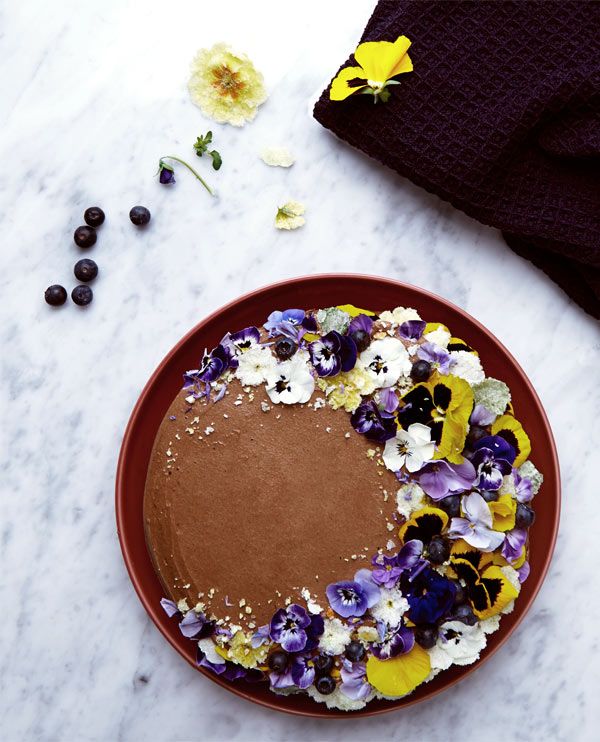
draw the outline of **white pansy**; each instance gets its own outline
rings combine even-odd
[[[412,367],[411,361],[405,348],[400,340],[390,337],[386,337],[372,342],[367,349],[359,355],[357,365],[369,374],[378,388],[393,387],[401,376],[409,375]]]
[[[420,316],[416,310],[412,308],[397,307],[391,311],[388,310],[383,312],[379,315],[381,320],[392,324],[399,325],[410,320],[421,320]]]
[[[235,377],[238,378],[243,386],[256,386],[266,381],[277,365],[277,361],[269,349],[262,346],[255,346],[239,355],[239,365],[235,372]]]
[[[345,648],[351,639],[352,629],[343,623],[337,618],[324,621],[324,630],[319,641],[319,648],[328,655],[338,655],[342,654]]]
[[[360,699],[354,700],[344,694],[338,687],[330,694],[324,695],[318,692],[313,684],[306,689],[308,694],[315,702],[324,703],[329,708],[350,711],[362,709],[375,695],[371,694],[364,699]]]
[[[426,504],[425,499],[425,493],[417,483],[411,482],[401,486],[396,493],[397,510],[399,514],[408,519],[413,512],[420,509]]]
[[[289,360],[277,364],[269,373],[266,380],[266,391],[271,401],[276,404],[280,403],[287,404],[305,403],[310,399],[315,387],[315,381],[309,369],[308,354],[299,351]]]
[[[409,603],[398,588],[386,589],[382,588],[380,600],[370,609],[370,613],[376,620],[381,621],[391,627],[397,626],[400,622],[404,614],[409,608]]]
[[[451,338],[451,334],[447,330],[440,326],[437,329],[427,333],[423,336],[425,340],[439,346],[444,349],[446,349],[448,345]]]
[[[453,664],[460,665],[470,665],[478,659],[482,650],[486,646],[487,640],[486,635],[479,625],[469,626],[459,621],[448,621],[441,625],[439,629],[437,642],[429,651],[432,669],[445,670]]]
[[[260,157],[265,164],[276,167],[277,166],[287,168],[294,164],[295,158],[286,147],[270,146],[272,147],[265,147],[261,152]]]
[[[206,660],[214,664],[224,664],[225,660],[216,650],[216,646],[211,638],[205,638],[198,641],[198,648],[204,653]]]
[[[449,355],[451,360],[450,373],[453,375],[463,379],[468,382],[471,386],[482,382],[485,378],[485,376],[479,357],[471,352],[462,350],[460,351],[451,351]]]
[[[382,457],[387,468],[395,473],[405,466],[410,473],[419,471],[425,463],[431,460],[434,454],[435,445],[431,440],[431,429],[427,426],[420,423],[412,423],[407,430],[399,429],[395,437],[387,441],[384,450]]]

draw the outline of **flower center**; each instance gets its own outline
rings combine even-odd
[[[244,87],[244,83],[239,80],[239,73],[231,70],[227,65],[223,65],[213,68],[212,72],[213,80],[212,86],[222,95],[236,99]]]
[[[345,588],[341,588],[339,592],[342,600],[345,604],[352,604],[356,602],[356,593],[351,589]]]

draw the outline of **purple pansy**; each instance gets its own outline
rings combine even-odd
[[[315,678],[315,670],[312,661],[312,654],[302,654],[294,656],[294,657],[291,663],[291,676],[293,681],[296,686],[302,689],[308,688],[313,682]]]
[[[311,620],[305,609],[296,604],[292,604],[286,608],[279,609],[274,615],[270,623],[270,636],[272,640],[279,643],[283,649],[289,652],[298,652],[306,648],[308,637],[306,629],[310,626]]]
[[[426,322],[421,320],[408,320],[401,324],[398,331],[399,336],[403,339],[416,341],[420,339],[426,327]]]
[[[159,164],[159,182],[162,184],[173,184],[176,182],[174,174],[174,169],[170,166],[166,164],[161,160]]]
[[[366,664],[363,662],[358,662],[352,663],[345,658],[342,663],[340,689],[343,694],[352,699],[357,700],[364,700],[372,693],[372,686],[368,683],[366,675]]]
[[[497,435],[489,435],[478,440],[473,447],[474,452],[475,451],[486,448],[492,451],[496,459],[502,459],[507,461],[511,464],[513,463],[516,457],[516,453],[514,447],[503,438]]]
[[[502,556],[509,562],[514,562],[521,556],[523,548],[527,539],[527,529],[515,528],[513,530],[506,532],[504,541],[502,545]]]
[[[371,646],[372,653],[378,658],[384,660],[409,652],[413,648],[415,640],[413,631],[401,623],[385,634],[382,642]]]
[[[180,612],[176,604],[171,600],[165,598],[161,598],[160,604],[163,609],[169,618],[173,617],[176,614]]]
[[[356,345],[350,337],[342,335],[333,329],[318,340],[310,343],[308,347],[312,364],[320,377],[330,377],[350,370],[356,365],[357,352]]]
[[[466,459],[462,464],[451,464],[441,459],[427,465],[419,471],[416,477],[421,487],[429,497],[437,501],[451,494],[455,494],[470,490],[476,478],[476,472],[472,463]]]
[[[217,379],[231,366],[236,366],[238,361],[234,361],[232,353],[224,346],[220,344],[209,353],[205,350],[199,369],[187,371],[184,375],[184,389],[192,388],[202,382],[209,383]]]
[[[423,548],[423,543],[418,540],[414,539],[406,542],[397,555],[390,557],[379,554],[373,557],[372,562],[376,568],[372,571],[372,578],[375,583],[389,589],[395,586],[399,576],[406,570],[411,570],[419,563]]]
[[[492,450],[488,448],[478,448],[471,457],[471,461],[477,472],[477,478],[473,484],[481,490],[490,491],[498,490],[502,485],[504,476],[508,475],[512,470],[511,464],[505,459],[501,458],[497,458]]]
[[[372,330],[373,324],[373,320],[368,316],[364,314],[360,314],[352,319],[347,329],[347,333],[350,334],[357,331],[362,331],[370,335]]]
[[[395,412],[399,405],[399,399],[397,394],[392,387],[379,389],[377,396],[379,404],[386,413],[391,414]]]
[[[221,341],[221,345],[227,349],[231,356],[241,353],[259,343],[260,339],[260,333],[257,327],[251,326],[234,333],[227,333]]]
[[[468,495],[463,496],[461,506],[464,516],[459,518],[455,517],[451,520],[448,536],[454,539],[463,538],[468,544],[481,551],[488,552],[495,550],[505,540],[505,533],[493,530],[493,519],[492,514],[487,503],[479,493],[474,492]]]
[[[206,618],[203,613],[198,614],[193,610],[189,610],[184,616],[182,620],[179,624],[180,631],[186,638],[193,638],[199,635],[203,628],[206,622]]]
[[[454,583],[428,566],[419,570],[416,576],[406,573],[402,579],[402,592],[407,598],[410,607],[407,616],[414,624],[432,624],[448,614],[453,604],[456,592],[456,587]]]
[[[298,340],[305,332],[303,325],[305,318],[305,314],[304,310],[298,309],[288,309],[284,311],[275,311],[270,314],[263,326],[268,332],[271,337],[282,335],[286,336],[294,340]]]
[[[518,502],[522,503],[526,503],[532,500],[533,496],[532,481],[526,477],[521,477],[517,469],[512,469],[515,489],[515,496]]]
[[[420,346],[417,352],[417,356],[422,360],[429,362],[438,372],[445,375],[449,373],[450,369],[451,359],[449,353],[439,346],[431,342],[427,342]]]
[[[361,403],[351,416],[351,422],[355,430],[359,433],[363,434],[367,439],[379,442],[384,442],[392,438],[396,435],[397,426],[394,418],[386,413],[381,411],[373,401],[369,401]]]
[[[328,585],[326,589],[326,595],[333,610],[341,616],[345,618],[362,616],[370,608],[377,603],[380,597],[380,588],[373,582],[371,572],[367,569],[357,570],[353,581],[342,581]]]

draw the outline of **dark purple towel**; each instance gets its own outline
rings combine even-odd
[[[328,89],[314,107],[316,119],[343,139],[482,222],[501,229],[510,247],[540,267],[589,313],[600,318],[600,2],[404,2],[380,0],[367,26],[361,40],[395,40],[400,34],[410,37],[414,72],[400,76],[388,102],[375,105],[371,96],[356,95],[342,102],[330,102]]]

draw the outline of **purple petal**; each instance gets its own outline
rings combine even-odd
[[[525,582],[528,577],[530,573],[530,565],[528,561],[525,561],[521,567],[517,571],[520,583]]]
[[[178,609],[176,604],[171,600],[164,598],[160,600],[160,604],[169,618],[173,617],[175,614],[179,613],[179,609]]]
[[[183,619],[179,624],[180,631],[186,638],[193,638],[199,634],[206,623],[206,617],[202,614],[197,614],[194,610],[190,610],[185,615]]]
[[[495,420],[497,416],[488,410],[484,406],[477,404],[474,408],[469,420],[469,424],[484,427],[492,424]]]
[[[378,395],[380,404],[387,413],[393,413],[399,407],[399,399],[397,393],[390,387],[380,389]]]
[[[358,330],[362,331],[370,335],[372,330],[373,324],[373,320],[368,316],[364,314],[359,314],[351,320],[346,333],[350,334]]]
[[[516,560],[521,556],[523,547],[527,539],[527,530],[516,528],[505,533],[505,539],[502,548],[502,555],[507,561],[512,562]]]
[[[399,336],[406,340],[413,340],[415,341],[420,339],[426,326],[426,322],[419,320],[408,320],[400,325],[399,330]]]

